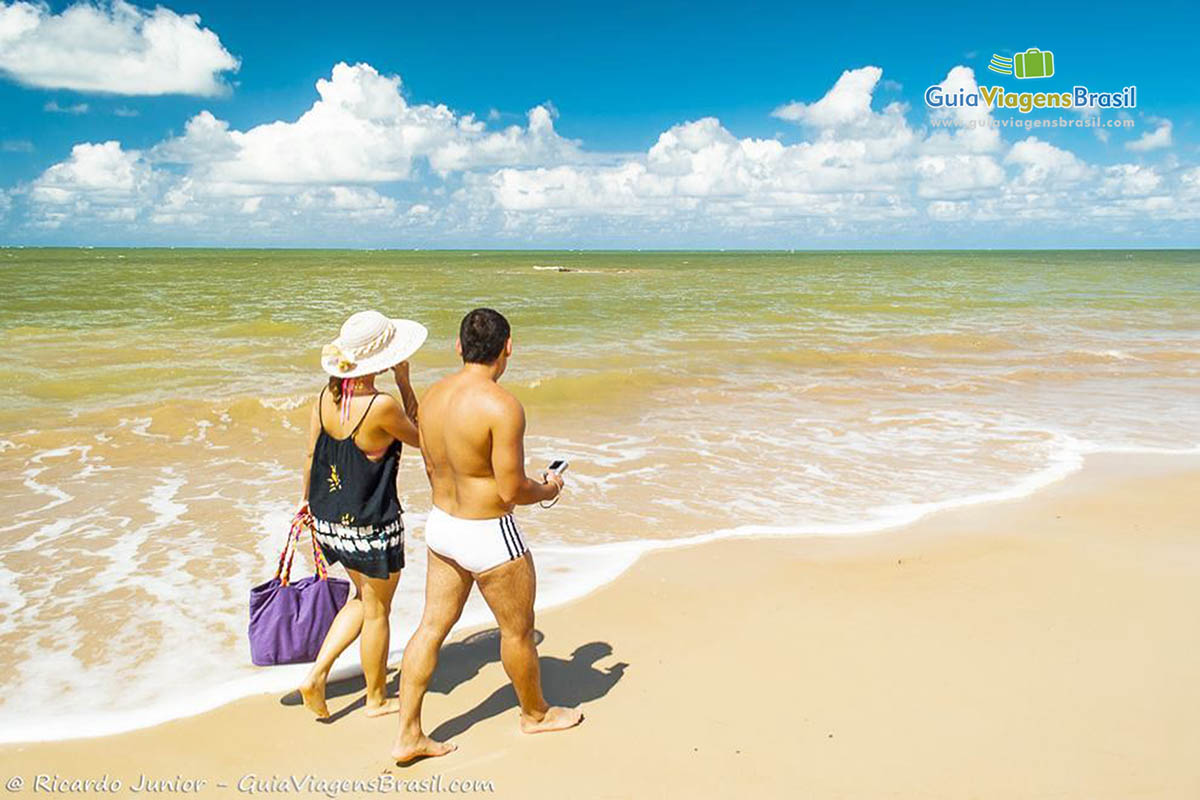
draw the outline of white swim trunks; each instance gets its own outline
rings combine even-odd
[[[527,550],[519,529],[511,513],[499,518],[481,519],[466,519],[455,517],[434,506],[429,513],[424,532],[426,545],[440,556],[453,561],[471,573],[481,573],[521,557]]]

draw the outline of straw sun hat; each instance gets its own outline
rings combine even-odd
[[[392,367],[409,358],[421,347],[428,335],[427,329],[419,323],[404,319],[390,319],[376,310],[354,313],[342,326],[338,338],[323,348],[321,359],[323,369],[331,376],[342,378],[353,378],[377,373]]]

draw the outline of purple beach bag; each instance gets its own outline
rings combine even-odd
[[[303,508],[294,518],[274,578],[251,589],[249,601],[250,620],[248,630],[252,660],[255,665],[263,666],[314,661],[335,616],[348,600],[349,581],[328,577],[326,563],[311,526],[307,508]],[[290,581],[292,561],[305,527],[310,531],[316,574],[294,582]]]

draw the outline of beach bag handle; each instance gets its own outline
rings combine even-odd
[[[312,522],[313,518],[307,506],[303,506],[293,517],[288,537],[280,554],[276,576],[282,586],[287,586],[290,581],[292,563],[303,532],[307,528],[310,534],[313,556],[314,566],[320,580],[328,579],[327,563],[318,544]]]

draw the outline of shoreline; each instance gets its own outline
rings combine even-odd
[[[578,559],[601,555],[609,560],[601,571],[588,571],[586,588],[565,591],[563,586],[548,596],[542,586],[536,607],[538,615],[578,602],[613,584],[649,555],[728,541],[851,539],[892,535],[941,514],[1031,498],[1084,471],[1089,460],[1129,456],[1143,459],[1200,457],[1200,448],[1173,450],[1145,447],[1119,447],[1082,449],[1064,453],[1059,460],[1003,488],[924,504],[914,504],[894,510],[890,516],[845,523],[782,525],[749,525],[676,538],[620,541],[588,545],[560,543],[540,546],[534,553]],[[105,738],[130,733],[207,714],[248,698],[290,690],[307,673],[307,663],[262,669],[253,674],[223,681],[212,690],[218,696],[197,702],[173,698],[154,705],[151,709],[128,712],[139,718],[126,721],[107,713],[85,732],[60,735],[10,736],[8,731],[0,730],[0,747]],[[487,611],[474,596],[449,638],[467,635],[488,626]],[[331,671],[331,682],[353,680],[360,670],[356,648],[352,646]],[[388,663],[399,664],[410,630],[395,630]],[[91,720],[84,718],[54,721],[41,730],[77,730]],[[413,515],[423,520],[424,514],[417,512]]]
[[[1188,612],[1200,600],[1199,455],[1088,456],[1082,469],[1025,498],[945,510],[879,536],[752,537],[649,552],[608,585],[538,616],[548,699],[582,701],[588,718],[576,732],[527,738],[516,733],[510,694],[487,630],[452,634],[425,708],[430,733],[457,737],[460,752],[400,770],[385,758],[395,720],[367,720],[358,710],[361,692],[348,683],[331,688],[334,725],[319,725],[276,695],[246,697],[208,713],[110,737],[0,746],[0,768],[11,775],[120,776],[128,787],[138,775],[233,779],[224,789],[204,788],[212,797],[235,793],[238,776],[312,773],[344,779],[452,777],[493,780],[500,796],[553,797],[571,780],[574,796],[619,797],[665,791],[780,795],[801,787],[812,796],[995,797],[1089,796],[1193,797],[1200,788],[1190,757],[1200,744],[1199,636]]]

